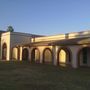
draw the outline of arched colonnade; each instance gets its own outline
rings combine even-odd
[[[21,47],[14,47],[10,50],[12,50],[11,53],[11,59],[14,60],[20,60],[29,61],[37,63],[44,63],[48,64],[61,65],[63,64],[68,65],[72,65],[72,67],[76,68],[80,66],[90,66],[90,46],[86,45],[87,46],[80,45],[82,46],[63,46],[65,47],[59,46],[47,46],[43,47],[45,46],[29,47],[22,47],[22,50]],[[7,58],[7,45],[5,42],[2,46],[2,60],[6,60]]]

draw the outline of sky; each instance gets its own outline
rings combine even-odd
[[[34,34],[45,35],[53,35],[66,33],[73,32],[77,32],[81,31],[90,30],[90,0],[0,0],[0,30],[6,30],[9,25],[13,27],[15,32],[22,32]]]

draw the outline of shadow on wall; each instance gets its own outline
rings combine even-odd
[[[40,52],[38,48],[34,48],[31,52],[31,62],[40,63]]]
[[[2,46],[2,60],[6,60],[7,58],[7,46],[5,42]]]
[[[29,52],[27,48],[24,48],[22,52],[22,59],[23,61],[27,61],[29,58]]]

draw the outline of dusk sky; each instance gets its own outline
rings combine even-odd
[[[9,25],[13,26],[14,30],[17,32],[24,32],[33,34],[50,35],[66,33],[71,32],[77,32],[81,31],[90,30],[90,0],[0,0],[0,30],[6,30]]]

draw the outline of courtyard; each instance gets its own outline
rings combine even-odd
[[[90,90],[90,68],[85,67],[81,67],[77,69],[74,69],[70,67],[65,67],[55,66],[48,64],[49,65],[43,64],[38,64],[32,63],[25,61],[22,62],[18,61],[13,62],[13,61],[7,61],[3,62],[0,62],[0,90]]]

